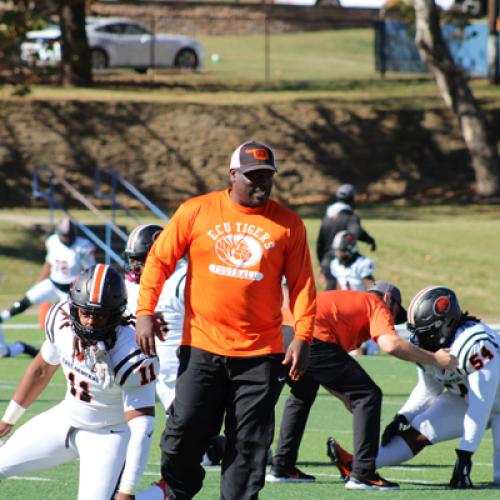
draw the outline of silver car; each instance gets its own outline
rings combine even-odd
[[[91,53],[91,62],[94,69],[113,67],[131,67],[139,71],[144,71],[151,67],[170,67],[194,69],[204,66],[204,49],[200,42],[194,39],[181,35],[158,33],[152,33],[137,22],[126,18],[103,18],[91,17],[86,19],[86,31]],[[28,63],[38,65],[56,65],[61,59],[61,50],[59,41],[61,36],[60,29],[54,26],[43,30],[27,32],[26,40],[21,44],[21,59]]]

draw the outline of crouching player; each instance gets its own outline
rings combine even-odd
[[[428,366],[418,366],[418,382],[406,402],[384,431],[376,462],[377,467],[396,465],[411,459],[426,446],[453,439],[461,438],[456,453],[456,462],[449,485],[452,488],[472,488],[471,473],[473,455],[480,443],[486,428],[492,426],[494,450],[494,482],[500,484],[500,335],[474,317],[462,311],[455,293],[447,287],[437,286],[423,289],[411,301],[408,310],[408,328],[411,334],[410,341],[422,348],[433,352],[448,346],[458,360],[458,367],[454,370],[443,370]],[[344,477],[349,476],[351,456],[331,437],[328,441],[328,453]]]
[[[99,264],[81,272],[71,287],[68,301],[59,303],[52,307],[46,319],[46,338],[40,352],[27,368],[0,422],[0,436],[5,436],[50,382],[59,365],[62,365],[67,384],[65,399],[56,406],[26,422],[0,448],[0,479],[19,474],[45,469],[74,460],[80,459],[79,500],[109,500],[116,492],[116,498],[121,500],[134,498],[134,490],[142,475],[149,453],[154,425],[155,381],[158,370],[157,360],[143,355],[135,342],[135,332],[123,315],[127,301],[124,283],[120,275],[109,266]]]

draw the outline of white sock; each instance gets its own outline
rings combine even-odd
[[[376,461],[376,468],[392,465],[397,465],[408,460],[415,455],[401,436],[395,436],[389,443],[387,446],[380,447],[378,453]]]
[[[151,485],[151,486],[135,494],[135,500],[164,500],[165,498],[164,494],[160,487],[155,485]]]
[[[0,313],[0,317],[5,321],[11,318],[11,316],[9,310],[5,310]]]

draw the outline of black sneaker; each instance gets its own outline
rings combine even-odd
[[[296,467],[292,467],[285,469],[273,466],[270,471],[266,476],[266,482],[311,482],[316,480],[315,476],[306,474],[301,471]]]
[[[333,437],[328,438],[326,445],[327,447],[327,455],[331,460],[337,467],[340,473],[342,479],[347,480],[351,476],[352,464],[352,454],[349,453],[340,446]]]
[[[358,476],[352,473],[350,477],[346,483],[344,488],[351,490],[367,490],[371,489],[382,490],[399,490],[399,484],[384,479],[374,472],[374,473],[362,476]]]
[[[39,352],[40,351],[36,348],[30,345],[23,342],[18,342],[19,344],[23,346],[24,351],[23,352],[34,358]]]

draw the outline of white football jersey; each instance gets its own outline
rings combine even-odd
[[[118,326],[116,344],[108,352],[110,363],[114,371],[114,385],[108,389],[104,389],[99,382],[92,368],[92,361],[88,359],[80,360],[73,356],[73,342],[74,334],[69,323],[69,302],[60,302],[52,307],[47,316],[46,323],[46,338],[41,349],[41,354],[46,362],[53,365],[61,364],[68,385],[64,402],[73,425],[77,428],[92,429],[125,423],[124,411],[155,405],[155,382],[158,372],[158,358],[150,358],[143,355],[135,341],[135,330],[129,326]]]
[[[411,421],[422,411],[434,402],[439,395],[446,391],[465,400],[467,404],[467,410],[464,419],[464,424],[462,440],[459,448],[474,451],[478,448],[492,410],[500,411],[500,392],[499,388],[500,372],[500,336],[484,323],[469,321],[457,330],[450,348],[451,353],[457,357],[458,365],[455,370],[445,370],[429,365],[419,365],[419,380],[407,401],[398,413],[403,414]],[[443,415],[444,420],[448,417]]]
[[[46,239],[46,262],[50,264],[51,268],[50,273],[50,279],[57,284],[70,284],[81,271],[95,264],[95,247],[87,238],[77,237],[72,245],[68,246],[61,242],[57,234],[53,234]]]
[[[345,290],[366,290],[362,280],[375,274],[375,264],[373,260],[365,256],[359,255],[355,261],[349,266],[343,265],[337,257],[331,262],[330,267],[331,274],[336,278],[339,288]]]
[[[182,336],[184,317],[184,293],[187,270],[187,263],[183,260],[178,262],[177,266],[173,274],[166,280],[157,304],[155,311],[161,313],[164,320],[168,325],[169,331],[165,343],[171,345],[178,345]],[[125,279],[128,297],[127,308],[128,313],[135,315],[140,285]]]

